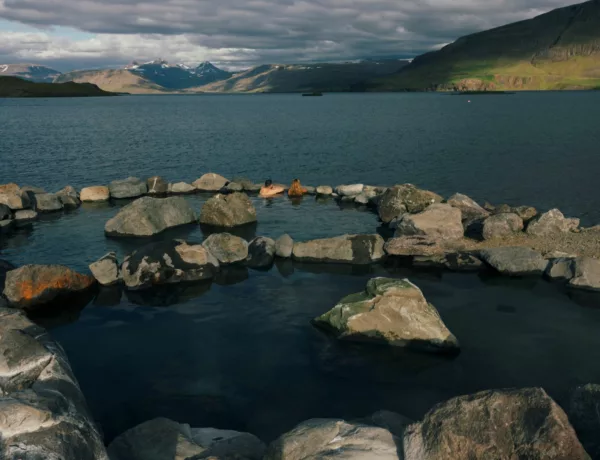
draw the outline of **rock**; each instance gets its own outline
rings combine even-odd
[[[594,291],[600,290],[600,260],[588,257],[579,257],[574,260],[573,277],[569,282],[569,286],[573,288]]]
[[[188,194],[195,193],[197,189],[190,184],[183,182],[177,182],[179,183],[169,184],[168,189],[168,193],[177,194]]]
[[[229,182],[223,189],[224,192],[231,193],[236,192],[240,192],[244,191],[244,186],[238,183],[234,182]]]
[[[264,443],[252,434],[228,430],[220,430],[212,428],[191,428],[186,424],[181,424],[165,418],[157,418],[141,424],[125,432],[113,440],[108,449],[111,460],[183,460],[190,459],[225,460],[229,459],[252,460],[261,460],[266,449]]]
[[[428,303],[419,288],[406,279],[373,278],[369,280],[364,292],[350,295],[342,299],[333,309],[314,320],[314,324],[334,332],[339,339],[354,341],[364,341],[380,343],[398,347],[406,347],[434,353],[454,353],[460,350],[458,341],[445,325],[434,307]]]
[[[492,212],[494,214],[513,213],[513,208],[507,204],[502,204],[497,206],[496,206]]]
[[[11,219],[10,220],[6,219],[7,220],[1,220],[0,223],[0,234],[4,234],[10,232],[13,228],[15,224],[15,221]]]
[[[317,195],[328,196],[332,195],[333,194],[333,190],[332,187],[328,186],[318,186],[316,189],[316,191]]]
[[[399,222],[394,236],[406,236],[421,235],[442,240],[455,240],[464,237],[464,229],[462,224],[461,211],[449,205],[436,203],[431,205],[426,209],[418,214],[405,214]]]
[[[36,220],[38,216],[38,213],[32,210],[20,210],[15,212],[14,218],[17,223],[22,223],[30,221]]]
[[[397,450],[402,441],[397,439],[385,428],[369,426],[361,423],[351,423],[338,419],[311,419],[300,424],[290,431],[286,433],[269,445],[264,460],[315,460],[319,459],[362,460],[403,460],[402,453]]]
[[[486,391],[472,395],[457,397],[436,406],[426,414],[424,420],[407,428],[404,435],[404,452],[406,460],[477,459],[583,460],[589,459],[562,409],[540,387],[518,390],[508,390]]]
[[[358,195],[356,196],[354,201],[359,204],[366,205],[368,205],[371,199],[377,196],[377,194],[375,190],[371,187],[367,188],[366,186],[363,191]]]
[[[146,183],[147,189],[147,193],[151,195],[162,195],[166,194],[169,190],[169,183],[159,176],[154,176],[147,179]]]
[[[364,265],[373,263],[382,259],[385,255],[383,249],[384,241],[381,236],[375,234],[373,235],[345,235],[333,238],[313,240],[305,242],[295,242],[293,250],[293,258],[299,261],[310,262],[333,263],[345,263],[357,265]]]
[[[364,184],[353,184],[351,185],[341,185],[336,188],[336,193],[340,196],[347,196],[354,197],[358,195],[362,192],[364,188]]]
[[[5,220],[9,220],[13,218],[13,214],[11,210],[7,205],[1,204],[0,205],[0,221]]]
[[[512,212],[518,215],[523,221],[525,223],[529,222],[532,219],[537,216],[538,212],[537,212],[536,208],[528,206],[521,206],[517,207],[512,207]]]
[[[256,184],[252,181],[246,178],[242,177],[234,177],[232,181],[229,183],[235,183],[241,185],[243,190],[246,191],[254,191],[257,184]]]
[[[546,276],[551,279],[562,280],[571,280],[575,275],[575,259],[569,258],[555,258],[550,261],[545,272]]]
[[[312,186],[304,186],[305,190],[306,190],[306,194],[311,195],[316,195],[316,188]]]
[[[121,280],[119,265],[116,254],[114,252],[110,252],[89,266],[90,270],[98,283],[104,286],[107,286],[115,284]]]
[[[77,209],[81,204],[78,194],[75,188],[71,186],[67,186],[63,188],[63,189],[56,193],[63,206],[64,209]]]
[[[532,275],[543,274],[547,267],[548,262],[541,254],[527,247],[499,247],[481,250],[479,254],[482,260],[502,274],[511,276]]]
[[[530,221],[526,231],[529,235],[536,236],[546,236],[569,232],[575,229],[579,226],[579,219],[568,219],[557,209],[553,209],[545,213],[544,213]]]
[[[199,191],[208,192],[217,192],[222,190],[227,184],[229,180],[217,174],[212,173],[205,174],[191,184]]]
[[[105,233],[110,236],[145,237],[155,235],[167,229],[196,222],[197,218],[189,203],[182,197],[157,198],[143,197],[132,202],[125,206],[111,219],[105,224]]]
[[[109,185],[110,196],[114,199],[118,199],[137,198],[147,193],[147,187],[146,183],[135,177],[129,177],[126,179],[112,181]]]
[[[66,356],[61,347],[49,337],[45,330],[31,322],[21,311],[0,308],[0,395],[0,455],[2,459],[23,460],[51,459],[62,460],[108,460],[101,435],[89,414],[84,398],[74,377]]]
[[[447,251],[444,245],[444,241],[431,237],[419,235],[414,236],[407,236],[392,238],[387,241],[384,246],[384,249],[387,254],[393,256],[426,256],[439,254],[443,254]]]
[[[4,290],[3,294],[9,302],[10,306],[14,308],[31,309],[39,307],[64,297],[84,291],[92,287],[95,282],[93,277],[80,274],[67,267],[59,265],[26,265],[7,272]]]
[[[11,184],[0,185],[0,204],[4,204],[14,211],[26,208],[28,205],[25,192],[22,192],[18,185],[13,183],[9,183]]]
[[[275,255],[276,249],[275,241],[270,238],[264,237],[257,237],[250,242],[248,250],[249,254],[247,260],[248,267],[255,268],[261,268],[270,267],[273,263]]]
[[[486,210],[471,198],[463,194],[458,193],[447,199],[447,204],[460,210],[461,212],[463,223],[467,225],[474,221],[487,218],[490,214],[490,212]]]
[[[197,244],[190,244],[180,240],[171,240],[152,243],[137,250],[127,257],[121,267],[121,272],[125,285],[131,289],[145,289],[157,285],[169,284],[188,281],[197,281],[211,279],[219,269],[219,262],[204,246]]]
[[[213,233],[204,241],[203,246],[218,260],[220,264],[231,264],[245,261],[248,256],[248,244],[246,240],[228,233]]]
[[[256,222],[256,210],[248,196],[243,193],[234,193],[227,195],[218,194],[206,201],[202,208],[200,218],[200,223],[216,227],[233,227]]]
[[[46,193],[47,194],[39,194],[35,195],[35,210],[39,213],[44,213],[55,212],[59,211],[63,209],[63,205],[58,195]]]
[[[547,259],[571,258],[576,258],[578,255],[574,253],[569,253],[561,251],[554,250],[544,254],[544,258]]]
[[[459,253],[450,253],[446,255],[445,260],[445,266],[449,271],[463,272],[478,271],[482,269],[484,265],[483,263],[476,255],[464,252]]]
[[[401,215],[406,212],[415,213],[419,213],[426,209],[429,205],[443,201],[442,197],[432,192],[419,189],[411,184],[405,184],[403,185],[398,185],[388,189],[382,196],[379,202],[378,210],[380,219],[385,223],[389,223],[392,219]]]
[[[108,201],[110,197],[110,192],[108,187],[104,186],[90,186],[82,189],[80,193],[80,200],[83,202],[99,202]]]
[[[583,446],[592,459],[600,459],[600,385],[594,384],[587,384],[576,387],[571,395],[568,413],[569,419],[578,436]]]
[[[278,257],[285,258],[289,258],[292,256],[294,243],[293,239],[289,235],[285,234],[276,240],[275,244],[276,254]]]
[[[412,265],[416,267],[427,268],[445,268],[446,260],[445,254],[438,254],[436,255],[417,255],[412,258]]]
[[[495,214],[484,220],[482,233],[484,239],[487,240],[498,238],[503,238],[511,236],[522,231],[524,227],[523,220],[517,215],[513,213],[501,213],[499,214]]]
[[[34,186],[26,186],[28,185],[21,187],[21,192],[30,192],[34,194],[39,194],[48,193],[43,188]]]

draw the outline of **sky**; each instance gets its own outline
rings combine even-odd
[[[234,70],[266,63],[290,63],[340,61],[370,58],[409,58],[440,47],[464,35],[536,16],[555,8],[579,2],[564,0],[385,0],[0,0],[0,63],[35,63],[49,66],[62,71],[77,69],[121,66],[134,60],[145,61],[162,58],[171,62],[193,64],[208,60],[221,67]]]

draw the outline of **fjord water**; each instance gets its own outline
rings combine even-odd
[[[230,270],[211,284],[188,285],[149,294],[102,290],[87,307],[46,322],[67,352],[91,410],[109,439],[128,427],[159,415],[194,425],[248,430],[268,441],[301,420],[313,417],[360,417],[384,408],[418,419],[435,403],[453,396],[489,388],[542,386],[562,404],[574,384],[600,381],[600,297],[595,294],[572,293],[540,279],[510,279],[379,266],[366,269],[278,262],[270,271]],[[133,175],[143,177],[159,174],[172,181],[192,181],[206,171],[287,182],[296,176],[309,185],[361,182],[377,185],[411,182],[447,196],[457,191],[495,203],[526,204],[545,209],[555,206],[589,224],[600,223],[600,199],[596,186],[600,160],[600,93],[529,93],[503,96],[456,96],[413,94],[361,94],[303,98],[293,95],[224,96],[144,96],[98,99],[7,100],[0,102],[0,183],[15,182],[55,191],[68,184],[79,188]],[[377,348],[338,344],[312,327],[309,320],[331,308],[342,296],[362,290],[371,276],[408,277],[420,287],[461,342],[462,354],[449,360]],[[144,242],[104,238],[103,225],[124,203],[85,205],[76,211],[47,217],[0,240],[0,258],[16,263],[61,263],[81,271],[111,249],[121,258]],[[259,223],[243,234],[277,237],[285,231],[298,240],[380,230],[376,216],[365,209],[309,197],[293,202],[284,197],[268,202],[254,197]],[[160,235],[201,241],[205,236],[201,228],[193,225]],[[206,196],[197,195],[187,198],[198,212]]]

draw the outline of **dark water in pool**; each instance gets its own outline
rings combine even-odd
[[[540,279],[508,280],[475,275],[400,270],[376,266],[366,272],[346,268],[280,263],[269,271],[235,272],[210,284],[191,285],[146,296],[104,290],[82,312],[71,312],[70,322],[54,320],[52,333],[66,349],[92,411],[110,439],[125,428],[158,415],[201,426],[249,430],[267,441],[309,417],[359,417],[384,407],[417,418],[437,402],[458,394],[499,387],[542,386],[561,403],[572,385],[600,380],[600,297],[571,293]],[[600,93],[554,93],[470,98],[435,95],[339,95],[314,98],[287,96],[133,97],[111,99],[0,101],[0,183],[11,181],[56,190],[67,184],[81,187],[131,175],[161,174],[170,180],[192,181],[208,170],[259,180],[267,176],[285,182],[295,176],[312,185],[361,181],[372,185],[412,182],[447,195],[459,190],[481,200],[559,208],[590,223],[600,222],[600,196],[595,192],[600,140]],[[341,346],[312,328],[308,321],[332,307],[342,296],[362,290],[369,276],[408,277],[420,286],[462,344],[462,353],[452,360],[353,346]],[[110,249],[123,256],[142,243],[104,238],[103,226],[122,204],[83,207],[75,212],[49,217],[0,240],[0,257],[16,263],[63,263],[81,271]],[[357,232],[374,233],[379,227],[376,216],[368,211],[307,197],[299,205],[282,198],[270,203],[254,198],[260,221],[254,233],[274,237],[286,232],[298,240]],[[199,227],[191,226],[164,235],[200,241],[205,237]],[[188,198],[197,211],[206,197],[199,195]]]

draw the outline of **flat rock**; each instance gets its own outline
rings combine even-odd
[[[311,195],[316,195],[316,187],[306,185],[305,187],[304,185],[305,191],[306,189],[306,194]]]
[[[108,187],[104,186],[91,186],[82,189],[80,193],[80,200],[83,202],[102,202],[110,200],[110,191]]]
[[[375,234],[371,235],[345,235],[333,238],[312,240],[305,242],[295,242],[293,250],[293,258],[299,261],[310,262],[333,263],[342,263],[358,265],[367,265],[381,260],[385,255],[383,250],[384,242],[383,238],[378,235]]]
[[[573,276],[568,285],[573,288],[594,291],[600,291],[600,260],[588,257],[579,257],[574,260]]]
[[[472,199],[464,194],[457,193],[447,200],[447,204],[453,206],[461,211],[462,219],[465,224],[479,219],[486,219],[491,213],[485,209]]]
[[[444,241],[432,237],[420,235],[416,235],[410,236],[395,237],[388,240],[384,245],[384,249],[387,254],[393,256],[426,256],[438,254],[444,254],[447,250],[444,245]]]
[[[38,213],[32,210],[20,210],[15,212],[14,218],[17,223],[22,222],[32,221],[37,219],[38,215]]]
[[[215,233],[208,236],[208,238],[204,241],[203,246],[223,265],[236,263],[245,261],[248,256],[248,242],[240,237],[226,233]]]
[[[218,192],[226,186],[229,180],[224,177],[214,173],[205,174],[191,184],[199,191],[206,192]]]
[[[578,385],[571,394],[568,412],[568,416],[583,446],[592,459],[600,459],[600,385],[596,384]]]
[[[256,209],[246,194],[242,193],[233,193],[228,195],[218,194],[206,201],[202,208],[200,218],[200,223],[216,227],[221,227],[230,228],[256,222]]]
[[[289,258],[292,256],[294,243],[293,239],[289,235],[285,234],[276,240],[275,245],[276,252],[276,256],[283,258]]]
[[[28,201],[26,198],[26,194],[20,188],[17,184],[11,183],[10,184],[0,185],[0,204],[4,204],[14,211],[22,209],[28,207]]]
[[[333,309],[314,320],[314,324],[334,332],[339,339],[380,343],[398,347],[406,347],[434,353],[454,353],[459,351],[459,345],[455,336],[448,330],[435,307],[428,303],[419,288],[407,280],[375,278],[368,281],[365,292],[349,295],[341,300]]]
[[[15,308],[29,309],[38,308],[55,300],[60,297],[64,297],[84,291],[92,287],[95,282],[93,277],[80,274],[67,267],[59,265],[26,265],[7,272],[3,294],[7,298],[9,305]]]
[[[196,192],[196,188],[190,184],[183,182],[179,182],[177,183],[169,184],[168,189],[168,193],[177,194],[189,194],[194,193]]]
[[[479,459],[589,460],[564,411],[539,387],[517,390],[486,391],[472,395],[458,397],[437,405],[425,415],[424,420],[407,428],[404,435],[404,454],[406,460]]]
[[[45,194],[35,194],[35,210],[39,213],[45,213],[61,211],[63,209],[63,205],[58,195],[54,194],[47,193]]]
[[[333,194],[333,188],[329,186],[327,186],[321,185],[316,188],[316,194],[319,195],[325,196],[329,196]]]
[[[166,194],[169,190],[169,183],[160,176],[154,176],[147,179],[146,183],[147,189],[147,193],[151,195],[162,195]]]
[[[362,192],[364,188],[364,184],[352,184],[350,185],[341,185],[336,187],[336,193],[340,196],[347,196],[354,197],[358,195]]]
[[[110,196],[115,199],[119,199],[136,198],[146,194],[147,192],[147,184],[138,178],[130,177],[126,179],[112,181],[109,185]]]
[[[111,219],[105,224],[105,233],[110,236],[135,237],[146,237],[158,234],[167,229],[196,222],[197,218],[189,203],[182,197],[157,198],[143,197],[132,202],[125,206]]]
[[[89,266],[91,272],[100,285],[107,286],[112,285],[117,283],[121,280],[120,269],[116,254],[114,252],[110,252]]]
[[[577,228],[580,222],[579,219],[571,219],[565,218],[563,214],[557,209],[553,209],[538,216],[530,221],[526,231],[529,235],[538,236],[546,236],[569,232]]]
[[[421,235],[442,240],[455,240],[464,237],[464,229],[462,223],[461,211],[449,205],[436,203],[431,205],[421,212],[417,214],[404,214],[398,224],[396,229],[395,236],[408,236]]]
[[[257,237],[250,242],[248,250],[247,266],[253,268],[261,268],[270,267],[274,262],[276,247],[275,241],[270,238],[264,237]]]
[[[486,218],[483,224],[483,238],[487,240],[498,238],[503,238],[511,236],[522,231],[524,227],[523,221],[517,214],[511,213],[499,213]]]
[[[535,275],[544,273],[548,265],[548,261],[543,258],[541,254],[527,247],[499,247],[481,250],[479,254],[482,260],[502,274],[512,276],[531,275]]]
[[[419,189],[411,184],[404,184],[389,188],[381,197],[378,204],[378,211],[380,219],[385,223],[389,223],[393,219],[400,216],[406,212],[413,213],[419,213],[426,209],[430,204],[443,202],[443,198],[433,192]]]

